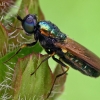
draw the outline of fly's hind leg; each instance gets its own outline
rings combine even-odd
[[[46,99],[49,97],[53,89],[55,83],[57,79],[58,78],[65,74],[66,74],[69,69],[69,67],[67,66],[62,62],[53,56],[52,55],[53,60],[54,60],[62,66],[66,68],[66,70],[62,72],[62,73],[57,75],[55,78],[51,88],[49,93],[48,94]]]

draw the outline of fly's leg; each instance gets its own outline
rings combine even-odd
[[[47,60],[51,57],[55,55],[55,52],[54,52],[51,54],[43,60],[41,62],[37,68],[36,68],[34,72],[31,73],[31,75],[35,74],[37,70],[41,65],[41,64]]]
[[[69,69],[69,67],[67,66],[62,62],[53,56],[52,55],[53,60],[54,60],[62,66],[66,68],[66,70],[62,73],[57,75],[55,78],[51,88],[49,93],[48,94],[46,99],[48,99],[48,98],[50,95],[53,89],[55,83],[57,79],[58,78],[65,74],[66,74]]]
[[[9,59],[4,62],[5,64],[7,62],[20,52],[22,49],[22,48],[26,47],[30,46],[29,47],[34,45],[38,42],[37,41],[29,44],[24,44],[18,49],[16,53],[9,58]]]

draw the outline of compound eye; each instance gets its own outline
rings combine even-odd
[[[26,20],[26,22],[30,24],[33,23],[34,23],[34,21],[32,17],[33,16],[29,16]]]
[[[34,29],[37,23],[37,21],[36,17],[35,17],[31,15],[30,15],[25,18],[23,23],[22,24],[23,27],[26,32],[30,35],[34,32]]]

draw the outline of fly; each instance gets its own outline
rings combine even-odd
[[[73,68],[80,71],[82,73],[88,76],[94,77],[98,77],[100,74],[100,58],[98,57],[93,53],[87,49],[86,48],[75,41],[69,38],[67,35],[60,31],[60,30],[56,25],[49,21],[37,21],[37,18],[35,14],[34,15],[28,14],[27,16],[22,19],[20,16],[17,16],[17,18],[21,23],[23,28],[27,34],[28,35],[34,35],[35,40],[36,41],[29,44],[26,44],[22,45],[16,53],[16,54],[15,54],[9,58],[6,62],[8,61],[17,54],[19,53],[19,51],[23,48],[27,46],[33,46],[39,41],[41,45],[48,54],[49,54],[47,58],[44,59],[31,75],[33,75],[44,61],[48,60],[51,56],[52,57],[54,61],[55,61],[67,69],[62,73],[56,76],[56,77],[53,83],[49,93],[47,97],[47,99],[50,95],[54,85],[57,78],[65,74],[69,69],[69,67],[68,66],[64,64],[64,62],[69,65]],[[54,56],[57,55],[58,55],[61,60],[62,58],[62,61],[61,61]]]

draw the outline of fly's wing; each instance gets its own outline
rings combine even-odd
[[[88,63],[94,67],[94,69],[99,70],[100,70],[100,58],[94,54],[94,53],[90,51],[80,44],[73,40],[67,37],[66,41],[62,43],[55,43],[55,46],[58,47],[62,48],[62,49],[70,52],[74,55]]]

